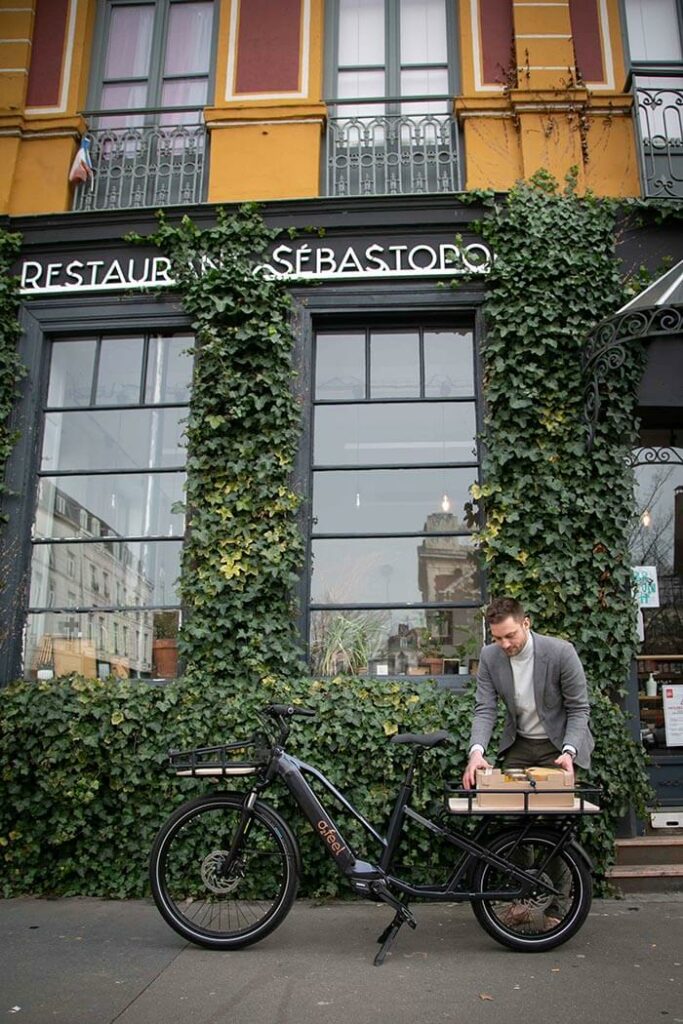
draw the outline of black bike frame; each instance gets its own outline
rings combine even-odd
[[[382,880],[401,893],[435,902],[442,901],[449,902],[516,898],[525,894],[530,888],[543,889],[549,894],[559,895],[558,890],[541,878],[549,861],[570,842],[576,823],[560,815],[557,842],[540,865],[536,865],[533,874],[492,852],[479,841],[488,829],[490,821],[483,822],[472,839],[452,831],[417,813],[409,805],[413,789],[413,778],[419,751],[414,755],[396,799],[384,838],[321,771],[284,751],[281,747],[274,747],[264,782],[252,791],[245,802],[245,808],[277,776],[281,777],[326,850],[342,873],[347,876],[359,891],[366,890],[370,881]],[[391,874],[393,859],[401,839],[406,816],[458,849],[463,854],[444,885],[413,885]],[[381,856],[376,864],[359,859],[330,814],[318,798],[307,780],[307,775],[318,781],[382,848]],[[488,890],[484,893],[458,888],[470,865],[479,861],[483,861],[502,870],[520,883],[519,890]],[[525,815],[523,825],[511,853],[530,831],[539,816]]]

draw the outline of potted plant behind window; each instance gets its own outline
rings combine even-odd
[[[154,628],[152,648],[152,668],[154,677],[172,679],[177,677],[178,655],[177,645],[178,625],[178,611],[162,611],[154,614]]]
[[[329,676],[344,674],[357,675],[367,671],[368,665],[377,648],[381,626],[372,616],[361,613],[346,615],[335,612],[326,623],[323,635],[313,642],[311,650],[314,674]]]

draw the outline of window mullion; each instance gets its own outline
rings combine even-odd
[[[400,0],[395,3],[387,1],[385,9],[385,96],[397,96],[401,95],[400,66]],[[387,106],[387,113],[395,114],[399,112],[399,104],[390,102]]]
[[[165,61],[169,18],[169,0],[156,0],[154,24],[147,91],[147,108],[159,108],[162,104],[163,70]],[[148,123],[155,123],[158,118],[158,114],[149,114],[147,118]]]

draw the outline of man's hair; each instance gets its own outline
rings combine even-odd
[[[487,625],[498,624],[511,616],[514,620],[521,623],[527,614],[521,602],[516,599],[506,596],[502,596],[492,600],[486,609],[484,617]]]

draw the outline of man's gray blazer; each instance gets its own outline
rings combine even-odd
[[[585,769],[590,768],[590,757],[594,742],[589,726],[589,707],[586,678],[579,658],[573,646],[565,640],[533,633],[534,653],[533,681],[536,707],[540,719],[549,739],[560,752],[565,743],[577,749],[576,764]],[[498,752],[503,752],[512,745],[516,737],[516,714],[514,698],[514,681],[509,657],[497,644],[490,644],[482,648],[478,674],[475,710],[469,747],[476,743],[481,744],[486,750],[497,716],[497,702],[499,697],[504,701],[507,713]]]

